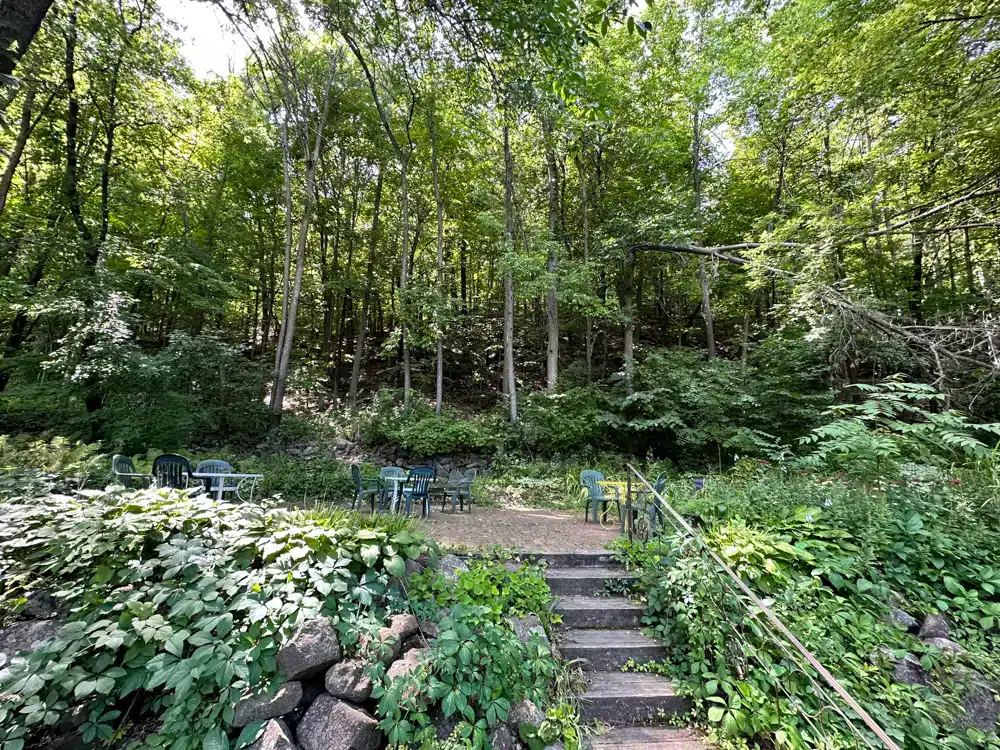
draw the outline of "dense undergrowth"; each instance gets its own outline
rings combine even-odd
[[[551,595],[537,566],[513,573],[497,562],[483,561],[449,579],[430,568],[402,586],[407,560],[434,561],[437,548],[401,517],[360,515],[329,506],[287,511],[271,504],[236,505],[177,490],[73,492],[101,478],[107,463],[89,446],[57,441],[16,448],[2,442],[5,461],[29,461],[36,466],[4,469],[0,486],[0,628],[12,624],[41,591],[54,598],[61,625],[54,639],[0,667],[0,749],[38,748],[64,733],[75,715],[81,715],[78,731],[89,746],[221,750],[248,745],[263,722],[256,722],[240,734],[230,728],[235,702],[246,693],[276,688],[281,679],[275,657],[281,645],[301,623],[318,614],[331,617],[343,651],[369,661],[380,724],[392,743],[415,743],[424,748],[483,748],[513,704],[526,699],[549,708],[549,716],[529,732],[579,748],[580,727],[568,698],[566,676],[541,640],[520,640],[506,618],[538,611],[548,624]],[[376,637],[388,614],[413,610],[440,629],[416,672],[395,680],[387,677]],[[451,737],[439,741],[436,728],[442,717],[451,722]]]
[[[974,438],[972,429],[958,413],[925,410],[937,397],[930,388],[897,383],[871,390],[866,401],[833,409],[830,421],[806,439],[812,453],[782,465],[743,460],[728,475],[712,477],[700,493],[683,481],[668,482],[663,497],[698,528],[705,542],[789,627],[901,747],[909,749],[997,747],[996,728],[995,698],[1000,682],[1000,507],[996,453]],[[789,647],[780,647],[769,626],[701,548],[669,517],[662,535],[645,544],[618,542],[621,561],[641,571],[640,591],[647,604],[646,624],[669,645],[665,672],[678,679],[722,739],[731,744],[770,742],[782,747],[855,747],[856,737],[829,707],[843,704],[818,687],[817,673],[793,660]],[[949,643],[918,637],[899,624],[892,611],[901,610],[920,620],[927,614],[945,614],[950,626]],[[897,679],[894,666],[909,655],[923,685]]]

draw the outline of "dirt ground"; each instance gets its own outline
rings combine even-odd
[[[618,535],[617,530],[604,530],[597,524],[584,522],[582,511],[576,512],[522,508],[490,508],[474,507],[472,513],[460,512],[453,515],[450,509],[440,513],[439,506],[432,510],[431,518],[420,522],[429,535],[444,546],[466,547],[470,549],[498,545],[505,548],[541,552],[567,552],[581,550],[599,550]]]

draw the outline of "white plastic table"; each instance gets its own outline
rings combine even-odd
[[[193,472],[191,476],[198,479],[219,479],[216,495],[217,500],[222,501],[224,492],[238,492],[242,482],[249,479],[254,480],[254,485],[251,485],[250,500],[252,500],[253,487],[257,481],[262,480],[264,475],[260,474],[238,473],[217,473]],[[231,483],[227,480],[238,480],[234,483]]]
[[[386,477],[382,477],[382,481],[393,483],[392,498],[390,502],[390,512],[395,513],[397,512],[401,495],[400,485],[408,480],[408,477],[404,476],[390,476]]]

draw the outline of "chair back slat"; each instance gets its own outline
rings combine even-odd
[[[114,454],[112,461],[112,471],[116,480],[120,481],[123,486],[130,489],[133,483],[133,478],[129,476],[120,476],[137,473],[133,462],[130,457],[120,454]]]
[[[190,463],[186,457],[176,454],[164,454],[157,457],[153,462],[152,471],[157,487],[162,488],[166,487],[180,489],[187,488],[190,482],[191,474],[191,468]]]
[[[221,475],[233,473],[233,468],[229,463],[223,460],[215,459],[210,459],[199,462],[194,473],[216,474]],[[225,482],[225,479],[203,479],[207,492],[218,491],[220,482]],[[234,486],[232,480],[228,486]]]
[[[429,493],[429,485],[436,477],[436,471],[431,467],[415,467],[408,472],[407,479],[407,483],[412,491],[411,493],[413,497],[426,497]]]
[[[602,500],[604,497],[603,489],[599,482],[606,480],[602,472],[595,470],[583,470],[580,475],[580,485],[587,489],[588,495],[591,500]]]

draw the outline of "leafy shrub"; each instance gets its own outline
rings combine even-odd
[[[545,701],[550,683],[559,668],[547,647],[534,636],[526,645],[507,627],[494,622],[492,612],[486,607],[458,605],[439,623],[439,635],[419,669],[386,685],[377,685],[372,696],[378,699],[378,714],[390,744],[403,745],[433,740],[436,732],[428,708],[439,702],[445,717],[458,716],[461,720],[456,731],[472,748],[486,748],[489,729],[504,721],[511,705],[527,698],[537,704]]]
[[[552,597],[540,566],[528,565],[509,571],[503,564],[477,560],[472,562],[469,571],[459,571],[456,582],[449,581],[445,576],[430,568],[410,579],[410,595],[420,603],[416,606],[433,609],[458,605],[482,607],[492,621],[499,622],[507,615],[523,616],[532,613],[538,613],[547,624],[551,619]]]
[[[51,492],[66,492],[86,486],[98,486],[108,477],[109,465],[107,457],[99,453],[100,448],[97,444],[74,443],[64,438],[55,438],[50,441],[34,441],[0,436],[0,500],[15,497],[38,497]]]
[[[1000,653],[1000,553],[995,543],[996,521],[979,513],[982,502],[953,477],[910,466],[904,481],[882,482],[881,490],[837,476],[770,471],[758,476],[713,477],[699,494],[677,482],[669,484],[665,493],[680,512],[697,517],[704,540],[776,613],[877,721],[907,749],[992,747],[981,731],[962,728],[952,679],[958,663],[996,678]],[[668,673],[680,682],[721,736],[807,749],[824,743],[802,715],[813,715],[828,703],[812,689],[800,667],[752,621],[712,560],[682,536],[668,532],[649,544],[618,542],[618,557],[643,571],[640,581],[647,603],[646,623],[668,644]],[[944,654],[890,624],[890,602],[917,616],[946,611],[953,624],[952,636],[970,651],[959,657]],[[891,666],[871,657],[880,648],[916,654],[930,674],[930,688],[892,681]],[[852,734],[838,719],[823,723],[825,735],[852,746]]]
[[[18,750],[36,729],[56,725],[73,705],[84,705],[89,720],[84,726],[84,741],[103,740],[127,729],[127,722],[153,715],[163,722],[156,734],[145,738],[143,747],[197,748],[225,746],[225,726],[233,718],[233,705],[245,690],[263,690],[276,678],[275,655],[282,642],[299,623],[317,614],[330,615],[346,650],[357,649],[360,635],[380,625],[386,608],[402,606],[390,596],[389,577],[403,575],[405,560],[426,552],[422,537],[406,530],[391,534],[377,528],[363,528],[352,515],[332,515],[323,520],[247,505],[232,505],[183,492],[150,490],[142,492],[115,492],[83,501],[53,495],[44,502],[0,502],[0,588],[10,607],[18,606],[26,589],[51,591],[71,617],[54,640],[0,672],[0,690],[7,698],[0,706],[0,748]]]
[[[605,399],[597,389],[580,387],[559,393],[535,392],[528,395],[521,403],[519,416],[523,443],[531,451],[545,455],[549,455],[581,451],[594,452],[604,443],[606,427],[599,421]]]
[[[489,417],[473,418],[449,412],[436,414],[427,401],[414,396],[414,403],[407,408],[397,406],[394,392],[382,391],[377,395],[371,408],[362,420],[361,429],[366,441],[372,444],[390,443],[405,448],[416,455],[424,456],[480,449],[496,443],[496,435]]]
[[[835,419],[814,429],[800,440],[803,444],[814,446],[812,453],[800,462],[804,465],[842,467],[861,473],[878,473],[903,461],[917,461],[946,465],[963,456],[986,457],[991,449],[977,438],[976,432],[1000,436],[1000,424],[970,424],[966,416],[955,410],[934,409],[947,400],[930,385],[905,382],[897,376],[876,385],[858,384],[849,387],[866,395],[864,402],[838,404],[827,410],[824,415]]]

